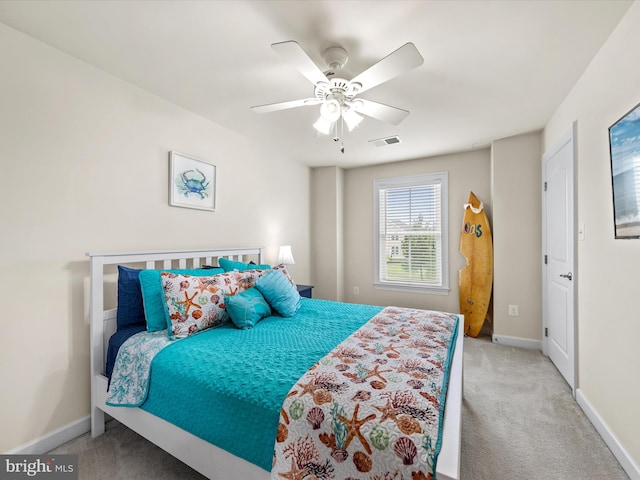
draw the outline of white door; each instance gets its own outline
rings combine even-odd
[[[543,188],[542,201],[543,229],[543,351],[553,362],[574,391],[575,389],[575,342],[574,287],[576,281],[574,266],[574,145],[572,128],[561,140],[542,156]]]

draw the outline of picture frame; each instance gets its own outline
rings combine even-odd
[[[609,139],[614,218],[615,239],[640,239],[640,103],[626,113],[609,128]]]
[[[216,166],[199,159],[174,151],[170,151],[169,160],[169,205],[178,207],[212,211],[216,210]]]

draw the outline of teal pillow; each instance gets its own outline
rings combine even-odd
[[[294,315],[299,308],[301,300],[296,287],[281,273],[275,270],[271,270],[264,274],[256,281],[255,286],[274,310],[284,317],[290,317]]]
[[[259,291],[255,288],[250,288],[240,293],[232,296],[225,296],[226,310],[235,326],[241,329],[248,329],[253,327],[261,320],[271,314],[271,308]]]
[[[178,274],[197,276],[211,276],[225,272],[220,268],[208,268],[206,269],[187,269],[165,270],[142,270],[139,274],[140,285],[142,294],[144,313],[148,332],[160,331],[168,328],[165,310],[165,299],[160,272],[166,271]]]
[[[223,268],[225,272],[233,271],[235,270],[239,271],[252,270],[266,270],[271,268],[271,266],[266,264],[253,264],[236,261],[224,258],[219,258],[218,260],[219,266]]]

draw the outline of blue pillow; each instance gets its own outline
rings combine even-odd
[[[220,268],[208,268],[206,269],[187,269],[165,270],[141,270],[139,276],[140,284],[143,302],[144,314],[148,332],[160,331],[168,328],[165,310],[165,299],[160,272],[166,271],[178,274],[197,276],[211,276],[225,272]]]
[[[140,325],[145,325],[145,320],[143,308],[143,303],[139,278],[140,270],[126,267],[118,265],[118,275],[117,294],[118,298],[117,311],[117,331],[128,327]]]
[[[290,317],[294,315],[299,308],[301,300],[296,287],[281,273],[275,270],[270,270],[264,274],[256,281],[255,286],[274,310],[284,317]]]
[[[248,329],[253,327],[261,320],[271,314],[271,308],[259,291],[255,288],[250,288],[240,293],[232,296],[225,296],[225,300],[226,310],[235,326],[241,329]]]
[[[218,261],[219,264],[224,270],[226,272],[237,270],[237,271],[254,270],[266,270],[271,268],[271,265],[263,264],[245,263],[224,258],[219,258]]]

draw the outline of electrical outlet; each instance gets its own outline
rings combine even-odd
[[[359,287],[360,286],[354,286],[354,287],[353,291],[354,295],[359,295],[360,292]]]
[[[518,305],[509,305],[508,308],[508,315],[511,316],[517,316],[519,315],[518,310]]]

